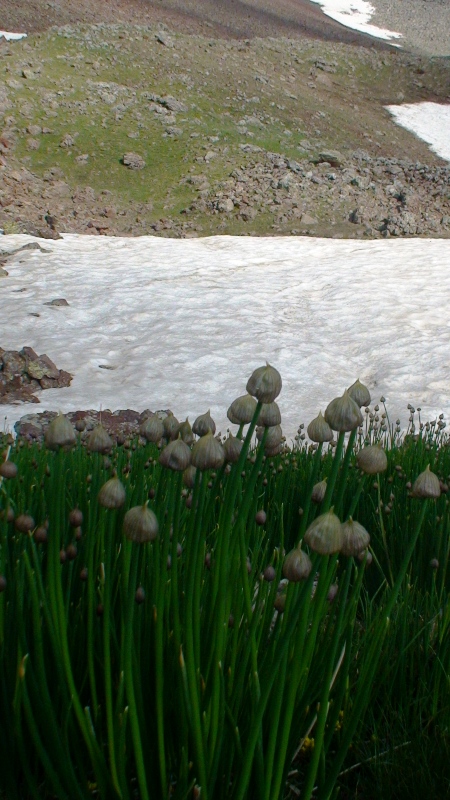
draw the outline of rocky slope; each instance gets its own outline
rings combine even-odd
[[[362,36],[363,46],[325,41],[339,29],[313,3],[280,1],[275,15],[264,0],[235,4],[235,16],[223,2],[153,3],[141,0],[100,4],[94,0],[42,4],[7,1],[2,8],[2,26],[40,30],[53,22],[106,19],[96,25],[69,25],[30,35],[28,39],[10,44],[0,40],[0,229],[54,237],[61,231],[113,235],[154,234],[179,237],[215,234],[304,234],[327,236],[450,236],[450,167],[413,135],[394,124],[385,105],[426,100],[448,101],[450,60],[404,52]],[[226,30],[229,37],[241,34],[241,13],[247,19],[251,36],[262,30],[265,38],[237,39],[219,37]],[[320,18],[322,39],[298,37],[301,24],[312,34]],[[109,24],[111,17],[135,20],[141,12],[141,24]],[[190,31],[197,23],[208,35],[177,33],[183,27]],[[292,26],[290,39],[279,35],[295,17],[300,27]]]

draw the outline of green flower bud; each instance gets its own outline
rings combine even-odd
[[[202,471],[212,469],[217,469],[221,467],[225,459],[224,449],[221,444],[214,436],[212,432],[210,431],[196,442],[192,450],[191,461],[194,466]]]
[[[98,501],[101,506],[110,509],[116,509],[121,507],[124,503],[126,498],[126,494],[124,486],[118,478],[115,476],[107,481],[101,488],[98,495]]]
[[[225,454],[225,460],[230,463],[237,463],[242,449],[243,444],[242,440],[239,439],[230,434],[224,443],[223,446]]]
[[[205,436],[209,432],[215,435],[216,429],[216,425],[210,414],[209,409],[206,413],[197,417],[192,427],[193,432],[200,437]]]
[[[90,433],[87,440],[87,447],[90,452],[98,452],[106,455],[110,453],[113,447],[113,441],[103,426],[99,423]]]
[[[441,493],[439,478],[432,472],[430,471],[430,467],[428,464],[426,468],[417,478],[412,487],[412,493],[414,497],[423,498],[438,498]]]
[[[154,414],[147,418],[140,426],[140,435],[144,437],[148,442],[157,443],[164,437],[164,428],[162,420]]]
[[[330,402],[325,412],[325,420],[333,430],[340,432],[348,432],[353,430],[363,424],[363,418],[359,407],[346,390],[342,397],[336,398]]]
[[[332,509],[330,511],[317,517],[308,528],[304,537],[304,541],[312,550],[321,554],[326,555],[339,552],[342,546],[344,536],[339,518],[335,515]]]
[[[314,485],[312,491],[311,498],[314,503],[319,504],[324,500],[326,492],[327,486],[327,480],[325,479]]]
[[[127,539],[140,544],[155,540],[158,534],[158,522],[154,512],[149,509],[146,502],[143,506],[136,506],[130,509],[125,515],[123,525],[123,531]]]
[[[283,576],[291,582],[298,582],[306,579],[310,574],[312,567],[311,561],[308,555],[299,548],[295,548],[286,555],[283,565]]]
[[[178,434],[185,443],[189,446],[193,444],[195,440],[191,426],[189,422],[188,417],[184,422],[180,423],[178,430]]]
[[[260,413],[258,417],[258,426],[270,427],[282,424],[281,423],[281,415],[280,410],[278,405],[275,401],[271,403],[263,403]]]
[[[73,447],[76,443],[76,434],[74,428],[66,417],[60,413],[51,421],[44,433],[44,439],[46,447],[51,450],[57,450],[61,447]]]
[[[385,452],[380,445],[370,445],[359,451],[356,457],[357,467],[367,474],[376,474],[384,471],[387,469],[388,463],[387,457]]]
[[[246,389],[248,393],[257,398],[260,403],[272,403],[281,392],[282,384],[281,374],[267,363],[266,366],[256,369],[252,374],[247,383]]]
[[[371,398],[368,388],[357,379],[347,390],[352,399],[355,401],[360,408],[368,406],[370,404]]]
[[[342,554],[349,557],[352,556],[358,557],[360,553],[367,549],[370,541],[370,536],[366,529],[361,524],[350,517],[346,522],[342,524],[343,538],[343,543],[341,549]]]
[[[249,424],[252,420],[257,406],[257,402],[250,394],[246,394],[235,399],[227,411],[227,416],[232,424]]]
[[[175,471],[184,471],[189,465],[191,461],[191,452],[189,448],[181,439],[177,439],[177,440],[170,442],[162,451],[159,458],[159,461],[162,465]]]
[[[307,428],[308,437],[314,442],[320,443],[332,441],[333,437],[333,432],[329,425],[325,420],[321,412],[319,412],[319,415],[311,421]]]

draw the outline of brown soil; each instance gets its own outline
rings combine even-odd
[[[325,16],[319,6],[307,0],[247,0],[55,0],[49,3],[42,0],[2,0],[0,11],[0,29],[31,33],[45,30],[51,27],[77,23],[101,23],[125,22],[154,25],[160,23],[179,33],[206,35],[210,38],[242,38],[287,36],[294,37],[308,37],[361,45],[378,49],[391,49],[389,45],[347,28]]]

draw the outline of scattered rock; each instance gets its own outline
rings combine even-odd
[[[45,302],[44,305],[51,306],[60,307],[65,306],[69,306],[69,303],[63,298],[56,298],[51,301]]]
[[[45,354],[40,356],[30,347],[25,347],[20,351],[15,351],[0,349],[0,404],[7,404],[21,402],[39,403],[39,399],[35,396],[35,392],[49,388],[61,388],[69,386],[73,376],[64,370],[59,370],[51,359]]]
[[[339,151],[333,150],[324,150],[319,153],[318,158],[318,163],[329,163],[333,167],[337,168],[342,167],[344,162],[344,158]]]
[[[135,170],[140,170],[145,168],[146,164],[145,160],[138,154],[133,152],[129,152],[124,154],[122,159],[122,163],[130,169]]]

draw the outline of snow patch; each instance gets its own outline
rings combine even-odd
[[[294,237],[264,238],[219,236],[201,239],[179,240],[147,236],[135,238],[94,237],[70,234],[59,240],[39,240],[44,250],[21,251],[6,263],[9,276],[2,279],[2,348],[15,350],[28,345],[74,375],[71,387],[40,392],[40,405],[1,406],[0,411],[10,429],[22,415],[47,409],[64,411],[94,408],[172,409],[178,418],[193,418],[209,409],[223,433],[230,426],[225,411],[234,398],[243,394],[250,373],[267,360],[281,372],[284,386],[279,400],[285,435],[292,440],[301,421],[306,424],[358,377],[369,386],[375,404],[385,394],[392,421],[398,416],[406,423],[408,402],[423,408],[423,419],[450,412],[450,319],[450,240],[415,239],[362,241]],[[14,235],[1,238],[2,250],[12,251],[34,237]],[[62,307],[44,305],[55,298],[65,298],[70,305]]]
[[[375,7],[365,0],[312,0],[310,1],[320,5],[324,13],[345,26],[380,39],[388,40],[397,39],[402,37],[401,33],[379,28],[369,23],[375,11]]]

